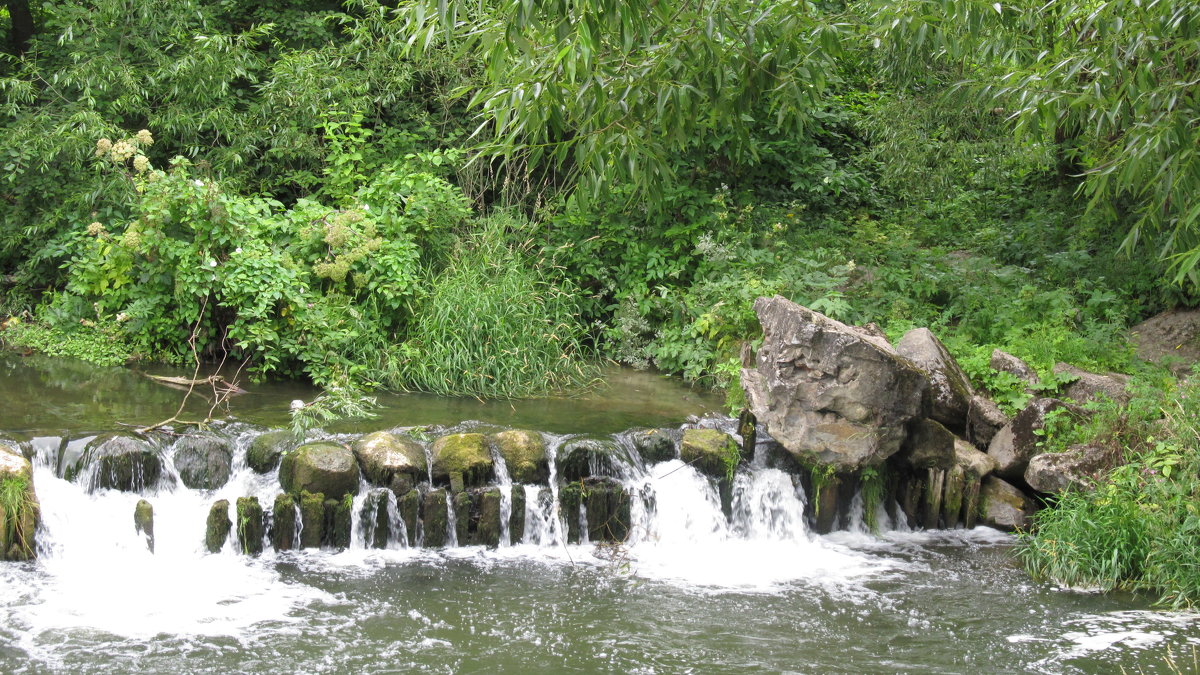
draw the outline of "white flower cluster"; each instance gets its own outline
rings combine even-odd
[[[142,174],[151,168],[149,159],[140,150],[153,145],[154,139],[150,131],[143,129],[131,137],[114,142],[107,138],[102,138],[97,141],[94,155],[99,158],[106,158],[115,163],[122,165],[132,158],[132,166],[137,173]]]

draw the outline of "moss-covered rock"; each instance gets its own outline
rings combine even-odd
[[[364,546],[369,548],[383,549],[387,548],[391,523],[388,511],[388,506],[390,491],[385,488],[376,488],[370,490],[365,497],[360,514],[361,531],[364,536]]]
[[[155,484],[161,475],[162,465],[158,450],[146,440],[131,436],[110,434],[97,437],[88,443],[76,468],[75,476],[83,481],[87,490],[104,489],[113,489],[136,492]]]
[[[296,438],[291,432],[283,430],[276,430],[261,434],[253,439],[247,451],[247,463],[253,471],[262,474],[268,473],[274,470],[279,466],[282,456],[296,446]]]
[[[562,518],[566,521],[567,529],[567,542],[577,544],[580,540],[580,506],[582,502],[584,488],[581,480],[564,486],[559,493],[559,501]]]
[[[229,516],[229,501],[222,499],[214,503],[210,508],[206,523],[205,544],[206,550],[212,553],[218,553],[224,546],[232,527],[232,523]]]
[[[490,439],[504,461],[512,481],[516,483],[545,483],[548,479],[549,471],[545,440],[539,432],[520,430],[508,430],[491,435]]]
[[[365,478],[372,484],[384,487],[391,487],[399,494],[406,492],[419,482],[427,474],[426,459],[423,447],[416,441],[407,437],[381,431],[369,434],[358,439],[351,445],[351,449],[361,468]]]
[[[264,511],[256,496],[239,497],[236,502],[237,522],[237,533],[242,552],[247,555],[258,556],[264,551]]]
[[[455,542],[461,546],[477,544],[472,538],[475,523],[471,521],[478,515],[474,509],[474,494],[463,491],[454,494],[452,499],[455,517],[454,525],[455,535]]]
[[[40,507],[34,487],[32,466],[29,460],[14,446],[0,443],[0,560],[18,561],[33,559],[36,554],[36,532],[40,517]]]
[[[636,429],[629,432],[629,437],[634,447],[647,464],[657,463],[674,459],[677,455],[677,439],[678,433],[672,430],[662,429]]]
[[[688,429],[684,431],[680,446],[680,459],[694,467],[697,471],[714,478],[725,478],[731,474],[740,457],[738,444],[730,435],[715,429]]]
[[[485,435],[476,433],[463,433],[443,436],[435,440],[432,447],[433,467],[433,480],[440,484],[448,484],[454,474],[461,474],[464,486],[468,488],[482,486],[493,480],[494,473],[492,459]]]
[[[293,493],[304,491],[323,494],[328,499],[340,500],[343,496],[356,494],[359,488],[359,469],[353,453],[349,448],[337,443],[324,441],[306,443],[285,454],[281,460],[279,473],[280,481],[285,491]]]
[[[627,538],[630,527],[630,496],[619,483],[610,479],[586,481],[582,496],[583,502],[586,508],[588,534],[590,542],[620,542]]]
[[[155,548],[154,527],[154,516],[152,504],[144,499],[140,499],[136,505],[134,511],[134,521],[135,531],[145,537],[147,545],[149,551],[153,553]]]
[[[979,499],[981,511],[981,521],[988,526],[1010,531],[1029,526],[1031,518],[1037,509],[1036,503],[1017,488],[994,475],[990,475],[982,481]]]
[[[423,545],[432,548],[438,548],[446,545],[448,532],[448,508],[446,496],[447,492],[443,489],[437,489],[426,492],[423,498],[422,512],[423,524]]]
[[[293,496],[286,493],[281,493],[275,497],[272,509],[272,524],[270,536],[273,549],[277,551],[283,551],[295,549],[297,544],[296,537],[297,513],[296,502]]]
[[[232,447],[228,441],[211,433],[184,437],[176,443],[173,460],[175,468],[183,484],[189,488],[211,490],[223,486],[230,478],[232,463]]]
[[[311,493],[307,491],[300,491],[300,502],[301,528],[300,544],[302,548],[319,548],[322,543],[324,531],[325,496],[321,493]]]

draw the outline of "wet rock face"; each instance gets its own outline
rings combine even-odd
[[[1061,453],[1044,453],[1032,457],[1023,476],[1030,487],[1040,492],[1056,494],[1073,487],[1079,489],[1090,488],[1112,463],[1108,454],[1102,447],[1085,445],[1076,445]]]
[[[154,517],[152,504],[148,501],[143,499],[136,504],[134,512],[134,523],[136,532],[144,535],[147,543],[148,550],[153,553],[155,540],[154,537]]]
[[[277,430],[264,433],[254,438],[247,451],[247,462],[251,469],[260,474],[275,470],[279,465],[283,454],[295,447],[295,438],[292,433],[282,430]]]
[[[426,474],[426,460],[424,450],[420,444],[413,439],[382,431],[364,436],[353,443],[351,449],[361,468],[366,479],[374,485],[385,486],[397,485],[397,492],[402,494],[420,481]]]
[[[81,473],[76,473],[88,480],[88,489],[115,489],[125,491],[139,491],[156,483],[161,475],[162,464],[158,452],[149,442],[134,437],[118,435],[99,436],[88,444],[80,460]]]
[[[232,458],[232,449],[228,441],[213,435],[202,435],[185,437],[177,442],[173,460],[181,481],[189,488],[210,490],[219,488],[227,482],[231,474]]]
[[[220,499],[211,506],[206,523],[205,546],[210,553],[218,553],[224,545],[232,528],[232,523],[229,517],[229,501]]]
[[[635,448],[647,464],[662,462],[676,458],[676,445],[675,432],[665,429],[640,429],[630,432],[630,438]]]
[[[485,435],[477,433],[464,433],[445,436],[435,439],[432,449],[434,481],[443,484],[448,482],[453,483],[456,475],[461,477],[462,484],[466,487],[480,487],[494,479],[493,462]]]
[[[511,480],[515,483],[543,483],[548,480],[549,471],[545,440],[540,433],[534,431],[518,430],[508,430],[491,435],[490,440],[504,461]]]
[[[897,458],[910,468],[917,469],[931,469],[948,470],[955,464],[955,436],[939,422],[925,418],[919,418],[909,423],[908,428],[909,433]]]
[[[966,426],[968,409],[974,393],[968,378],[941,342],[926,328],[919,328],[907,332],[896,345],[895,351],[926,371],[929,377],[930,417],[955,431],[962,432]]]
[[[765,335],[754,368],[742,369],[742,381],[752,412],[779,444],[808,464],[832,465],[842,472],[878,464],[899,450],[906,435],[905,424],[922,414],[929,380],[923,370],[897,353],[883,338],[855,329],[778,296],[758,299],[754,305]]]
[[[611,438],[586,436],[571,439],[560,447],[557,461],[558,471],[562,478],[569,482],[595,476],[613,476],[619,464],[620,449]]]
[[[291,493],[305,491],[324,494],[328,499],[339,499],[348,494],[356,494],[359,486],[359,467],[351,450],[339,444],[330,442],[305,443],[282,457],[279,473],[280,481],[285,491]]]
[[[714,429],[688,429],[684,431],[680,447],[680,460],[691,465],[699,472],[717,479],[726,479],[731,466],[736,466],[739,456],[739,448],[736,442],[730,435]]]
[[[1030,523],[1030,519],[1037,509],[1036,504],[1017,488],[996,476],[989,476],[983,480],[980,491],[981,523],[999,529],[1010,531],[1020,528],[1026,528]]]
[[[242,553],[253,556],[259,556],[264,550],[264,511],[256,496],[238,498],[236,503],[237,519],[237,533]]]
[[[0,482],[13,491],[12,501],[0,506],[0,561],[20,561],[33,559],[36,554],[35,536],[40,517],[40,507],[34,488],[31,462],[23,456],[17,448],[0,442]]]

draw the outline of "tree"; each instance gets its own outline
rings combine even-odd
[[[1129,250],[1151,237],[1159,243],[1161,255],[1171,262],[1175,281],[1199,282],[1200,244],[1200,132],[1200,4],[1186,0],[1113,0],[1109,2],[1063,2],[1055,0],[1017,0],[1007,3],[978,0],[901,0],[875,3],[874,34],[882,63],[894,74],[907,78],[927,76],[929,66],[979,95],[980,105],[996,106],[1036,140],[1061,144],[1061,167],[1079,167],[1080,193],[1088,199],[1088,208],[1114,223],[1129,222],[1123,246]]]
[[[800,133],[837,79],[837,60],[846,26],[805,0],[692,0],[681,2],[642,0],[507,0],[489,3],[417,1],[400,11],[413,48],[434,49],[447,43],[455,49],[482,54],[485,81],[470,100],[480,119],[475,133],[483,155],[553,173],[552,180],[581,197],[597,198],[603,187],[626,182],[654,208],[654,194],[675,171],[671,160],[689,148],[721,145],[735,162],[753,159],[757,154],[753,123],[766,123],[774,129]]]

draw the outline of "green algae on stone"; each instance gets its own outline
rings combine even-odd
[[[247,462],[251,469],[257,473],[264,474],[276,469],[280,463],[282,456],[296,446],[296,439],[294,434],[289,431],[281,430],[275,430],[266,432],[255,437],[247,450]]]
[[[431,452],[433,459],[433,479],[444,485],[455,472],[461,472],[465,487],[478,487],[486,484],[493,479],[493,462],[485,435],[477,433],[463,433],[443,436],[434,441]]]
[[[711,477],[721,479],[731,477],[740,457],[738,445],[730,435],[715,429],[688,429],[684,431],[680,447],[680,459],[702,473]]]
[[[293,550],[297,544],[295,535],[297,520],[296,502],[292,495],[285,493],[280,493],[275,498],[272,509],[272,525],[270,537],[273,549],[277,551]]]
[[[493,434],[490,438],[500,456],[504,459],[511,480],[515,483],[545,483],[549,476],[549,468],[546,450],[546,442],[539,432],[513,429]]]
[[[391,487],[400,493],[417,484],[427,473],[425,451],[417,441],[407,437],[381,431],[365,435],[358,439],[351,445],[351,449],[363,472],[364,477],[372,484],[384,487]]]
[[[152,503],[144,499],[140,499],[137,503],[134,510],[134,523],[136,532],[144,535],[146,539],[148,549],[152,554],[155,548],[154,525],[154,515]]]
[[[258,556],[263,552],[264,518],[263,509],[256,496],[239,497],[236,502],[237,524],[237,533],[242,552],[247,555]]]
[[[300,491],[301,537],[300,544],[302,548],[319,548],[322,543],[324,526],[325,496],[321,493],[311,493],[307,491]]]
[[[229,517],[229,501],[222,499],[214,503],[210,508],[206,523],[205,545],[208,552],[217,554],[222,549],[232,528],[232,523]]]
[[[285,454],[280,462],[279,477],[284,490],[291,493],[306,491],[324,494],[326,498],[337,500],[348,494],[355,495],[359,488],[359,469],[353,453],[349,448],[334,442],[321,441],[306,443]]]

